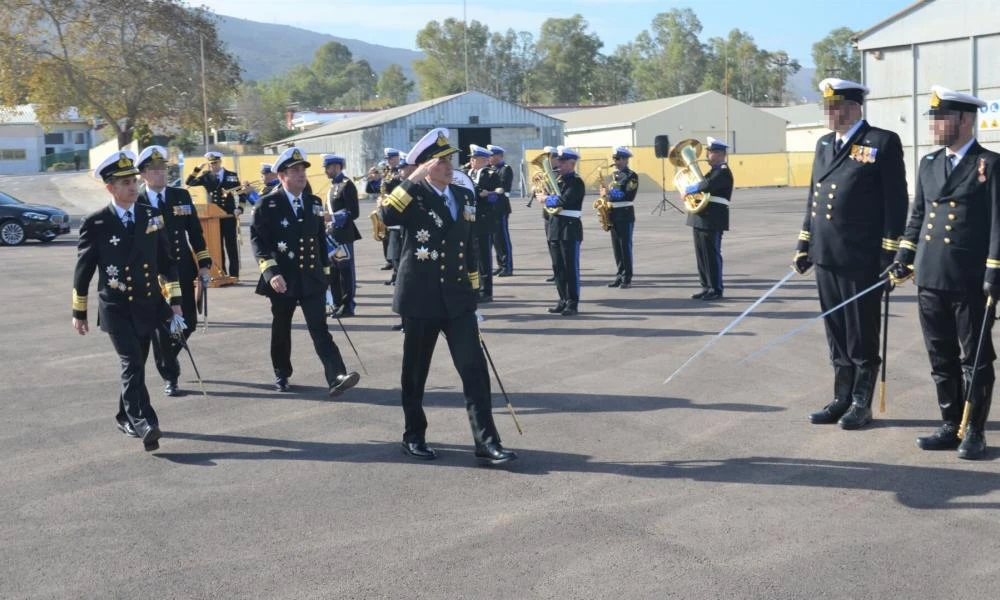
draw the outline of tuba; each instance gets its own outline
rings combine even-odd
[[[593,208],[597,211],[599,223],[604,231],[609,231],[611,227],[611,213],[612,207],[606,196],[602,195],[593,203]],[[603,167],[598,170],[599,176],[599,187],[607,190],[607,185],[605,180]]]
[[[559,195],[559,187],[558,182],[554,176],[549,154],[542,153],[530,162],[541,171],[533,174],[531,178],[533,197],[535,193],[543,193],[547,195]],[[548,214],[553,215],[557,214],[562,210],[561,207],[551,208],[543,206],[543,208]]]
[[[699,162],[707,162],[707,160],[698,158],[702,151],[702,145],[697,139],[686,139],[673,146],[668,152],[668,161],[677,168],[674,178],[674,186],[681,192],[690,185],[703,182],[705,178],[698,166]],[[708,206],[710,195],[705,191],[692,194],[684,195],[683,200],[685,210],[690,214],[697,214],[701,212]]]

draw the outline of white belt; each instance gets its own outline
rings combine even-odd
[[[580,218],[582,214],[582,210],[561,210],[556,216],[562,216],[572,218]]]
[[[400,230],[402,226],[398,225],[394,225],[396,226],[388,226],[387,229],[394,230]]]
[[[611,208],[618,208],[631,207],[634,205],[634,201],[627,201],[623,202],[611,202]]]
[[[723,198],[714,196],[710,196],[708,201],[711,202],[729,206],[730,200]]]

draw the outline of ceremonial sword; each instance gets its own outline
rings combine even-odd
[[[174,336],[180,343],[187,353],[191,362],[203,394],[206,399],[208,398],[207,393],[205,389],[204,384],[192,354],[184,338],[183,332],[178,332],[180,333]]]
[[[327,311],[327,316],[332,316],[337,321],[349,344],[356,356],[362,369],[366,376],[368,376],[367,370],[358,352],[340,318],[335,313],[332,309]]]
[[[501,390],[506,402],[506,406],[514,422],[519,435],[523,435],[523,431],[513,406],[510,401],[490,354],[481,331],[479,331],[478,336],[486,357]]]
[[[988,296],[986,302],[986,310],[984,315],[974,360],[972,372],[969,379],[969,383],[964,406],[963,414],[957,435],[960,439],[964,439],[967,429],[973,407],[972,396],[977,371],[980,365],[983,342],[987,334],[987,325],[993,318],[992,310],[994,303],[992,296]]]

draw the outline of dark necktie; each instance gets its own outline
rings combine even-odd
[[[296,197],[293,202],[294,209],[295,211],[295,215],[300,222],[303,218],[302,203],[300,198]]]
[[[134,233],[134,222],[131,211],[126,211],[123,217],[123,220],[126,231],[130,234]]]
[[[839,153],[843,147],[844,142],[842,138],[838,138],[840,139],[837,139],[834,146],[835,152],[835,154]]]
[[[161,207],[161,195],[158,191],[154,195],[155,200],[154,207],[158,209],[158,210],[162,210]]]
[[[953,154],[946,154],[945,171],[946,177],[950,177],[954,167],[954,158],[957,156]]]

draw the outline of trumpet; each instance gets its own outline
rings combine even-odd
[[[222,189],[220,193],[224,196],[233,193],[242,194],[251,191],[251,190],[259,192],[263,186],[263,182],[260,180],[255,180],[253,181],[245,181],[240,185],[229,188]]]
[[[604,231],[609,231],[611,227],[611,213],[612,207],[606,196],[607,184],[605,180],[603,167],[598,170],[599,185],[599,189],[604,191],[593,204],[593,208],[597,211],[599,223]]]

